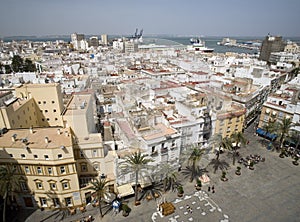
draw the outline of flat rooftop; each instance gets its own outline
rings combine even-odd
[[[63,146],[67,147],[72,145],[72,141],[70,132],[69,128],[52,127],[54,128],[33,128],[33,133],[31,133],[29,129],[24,129],[10,130],[4,134],[0,138],[0,147],[5,148],[23,148],[26,144],[23,142],[25,138],[27,145],[31,148],[47,148],[45,149],[57,148]],[[48,139],[48,144],[45,140],[46,136]],[[11,138],[14,136],[15,137],[15,141]],[[57,134],[59,130],[60,134]]]

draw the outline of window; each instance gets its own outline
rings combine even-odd
[[[41,167],[37,167],[37,172],[38,174],[42,174],[42,168]]]
[[[63,182],[62,184],[63,190],[69,189],[69,183],[67,182]]]
[[[99,171],[99,165],[98,164],[95,164],[93,165],[94,171]]]
[[[56,190],[57,188],[56,183],[55,182],[51,182],[50,185],[50,189],[52,190]]]
[[[46,104],[46,101],[43,101],[43,104]]]
[[[71,197],[67,197],[69,198],[65,198],[66,207],[67,206],[72,206],[72,201]]]
[[[18,168],[17,165],[13,165],[13,168],[14,172],[18,172]]]
[[[46,113],[48,113],[48,110],[43,111]]]
[[[58,154],[58,159],[62,159],[62,154]]]
[[[172,143],[172,147],[176,146],[175,145],[175,140],[173,140]]]
[[[26,182],[22,181],[20,183],[21,190],[24,191],[28,191],[28,187]]]
[[[45,160],[49,160],[49,156],[48,155],[44,155]]]
[[[50,121],[50,119],[48,118],[45,120]]]
[[[48,169],[48,173],[49,175],[53,174],[53,169],[51,167],[48,167],[47,171]]]
[[[55,121],[59,120],[57,119],[59,118],[55,118]]]
[[[80,151],[80,157],[83,158],[84,157],[84,153],[81,149]]]
[[[52,101],[52,104],[56,103],[54,102],[56,101]]]
[[[60,169],[61,174],[65,174],[66,172],[66,170],[64,166],[61,166]]]
[[[42,182],[38,181],[40,182],[36,182],[36,185],[37,189],[43,189],[43,187]]]
[[[53,112],[56,112],[56,109],[53,109]]]
[[[41,104],[41,101],[38,101],[38,104]]]
[[[152,146],[152,153],[155,152],[155,146]]]
[[[42,207],[47,207],[47,202],[46,198],[42,197],[40,199],[40,203]]]
[[[13,157],[13,154],[9,154],[10,157]]]
[[[38,155],[34,155],[34,159],[38,159]]]
[[[30,174],[30,171],[29,166],[26,166],[24,167],[25,171],[26,174]]]
[[[97,154],[97,150],[93,150],[92,156],[95,157],[99,156]]]
[[[21,154],[21,158],[24,159],[26,158],[25,154]]]
[[[81,167],[81,171],[83,172],[87,172],[87,165],[86,164],[82,164]]]

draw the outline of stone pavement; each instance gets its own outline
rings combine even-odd
[[[244,157],[251,154],[257,154],[266,158],[265,162],[260,162],[254,165],[255,170],[251,170],[237,163],[233,166],[231,161],[226,154],[222,154],[220,158],[228,161],[231,166],[227,172],[228,181],[224,182],[220,180],[221,172],[214,174],[211,165],[207,168],[209,172],[208,174],[211,179],[210,186],[214,184],[216,192],[212,193],[207,191],[207,185],[202,186],[202,191],[196,191],[193,183],[188,182],[183,186],[185,193],[184,197],[178,198],[175,192],[166,193],[160,201],[164,201],[172,202],[176,208],[174,213],[165,217],[161,217],[157,210],[157,204],[155,200],[149,201],[145,200],[138,206],[133,206],[133,198],[129,198],[129,205],[132,210],[128,217],[123,217],[121,213],[115,214],[110,210],[101,220],[99,216],[98,209],[91,209],[95,211],[88,211],[84,214],[87,216],[91,213],[95,218],[95,222],[131,221],[136,222],[174,222],[203,221],[214,222],[218,221],[223,222],[229,221],[238,222],[268,222],[287,221],[292,222],[300,221],[300,194],[299,190],[300,184],[300,168],[292,164],[291,158],[279,158],[277,152],[268,151],[264,145],[260,142],[262,139],[254,135],[254,129],[250,126],[245,132],[246,137],[250,142],[246,147],[239,150],[240,154]],[[64,222],[77,221],[82,215],[68,217]],[[236,166],[242,167],[240,176],[235,175]],[[42,221],[37,217],[31,217],[31,221]],[[193,209],[192,214],[186,207],[187,204]],[[50,222],[52,220],[46,220],[46,222]]]

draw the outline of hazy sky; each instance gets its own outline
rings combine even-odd
[[[218,36],[264,36],[270,33],[274,35],[291,36],[300,36],[300,0],[180,0],[69,0],[0,0],[0,37],[16,35],[55,35],[70,34],[74,32],[88,34],[134,34],[136,28],[144,28],[144,34],[168,34],[191,35]]]

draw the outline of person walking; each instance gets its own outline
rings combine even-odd
[[[208,186],[208,192],[210,192],[211,188],[212,187]]]
[[[215,193],[215,189],[213,184],[212,189],[212,193]]]

